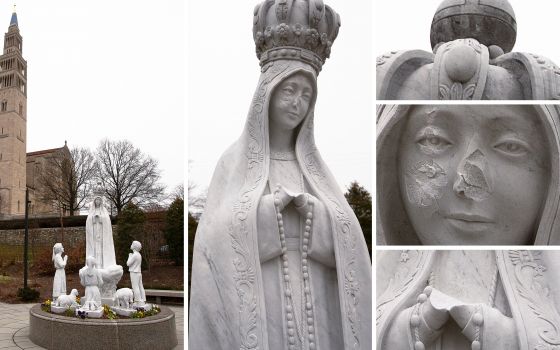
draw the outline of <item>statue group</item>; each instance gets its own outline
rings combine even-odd
[[[79,293],[74,289],[70,294],[66,296],[66,278],[64,269],[68,260],[67,254],[63,258],[64,249],[61,243],[56,243],[53,248],[53,261],[56,271],[53,283],[53,300],[54,304],[51,308],[52,312],[60,313],[66,311],[68,307],[76,308],[76,312],[86,312],[89,317],[97,318],[103,316],[103,305],[111,306],[119,315],[130,316],[137,308],[150,309],[152,305],[146,304],[146,297],[142,282],[142,277],[140,268],[142,259],[140,252],[142,247],[140,242],[134,240],[130,248],[132,251],[127,260],[132,288],[122,288],[117,291],[117,285],[123,274],[123,268],[116,263],[111,220],[105,207],[101,196],[97,196],[90,204],[89,211],[86,221],[86,247],[85,266],[79,270],[80,283],[85,287],[85,291],[82,305],[77,305],[76,298]]]

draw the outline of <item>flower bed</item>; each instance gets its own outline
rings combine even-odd
[[[153,316],[159,314],[161,310],[158,305],[152,304],[152,308],[146,311],[144,308],[139,308],[128,317],[119,315],[113,311],[109,305],[103,305],[103,314],[101,318],[110,320],[117,319],[128,319],[133,318],[137,319],[142,318]],[[72,318],[79,318],[83,319],[88,318],[88,311],[76,311],[76,307],[68,307],[66,311],[61,314],[59,313],[52,312],[51,308],[53,302],[51,300],[47,300],[41,304],[41,310],[45,312],[54,314],[61,315]],[[78,296],[76,302],[80,305],[80,300]]]

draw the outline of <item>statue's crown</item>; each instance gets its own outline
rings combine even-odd
[[[290,59],[303,61],[313,66],[318,73],[325,61],[330,55],[332,45],[337,36],[341,22],[338,14],[320,0],[267,0],[255,6],[253,25],[253,36],[256,46],[256,53],[262,67],[269,62],[280,59]]]
[[[92,190],[92,195],[93,195],[92,199],[96,197],[104,197],[105,193],[105,189],[103,185],[100,183],[96,183],[98,184],[94,184]]]

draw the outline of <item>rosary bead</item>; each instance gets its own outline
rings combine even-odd
[[[474,350],[481,350],[481,343],[478,341],[473,341],[471,345],[471,349]]]
[[[480,312],[476,312],[473,317],[473,321],[476,326],[481,326],[483,323],[483,317],[481,313]]]

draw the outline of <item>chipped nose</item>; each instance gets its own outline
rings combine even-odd
[[[477,149],[468,156],[462,163],[462,167],[458,170],[457,177],[453,187],[454,191],[458,196],[470,199],[476,201],[481,201],[487,198],[492,192],[492,186],[488,164],[486,157],[481,151]]]

